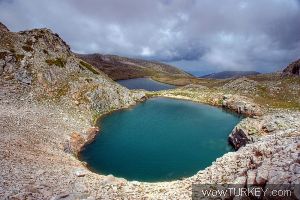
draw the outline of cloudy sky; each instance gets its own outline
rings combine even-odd
[[[225,70],[256,70],[262,72],[267,72],[280,69],[292,61],[300,57],[300,0],[155,0],[0,0],[0,20],[13,31],[42,27],[47,27],[60,34],[65,41],[69,43],[73,51],[81,53],[92,53],[97,52],[107,54],[113,54],[157,60],[173,64],[189,71],[201,71],[202,73]]]

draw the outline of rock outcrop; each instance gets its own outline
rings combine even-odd
[[[263,114],[263,112],[261,106],[260,106],[252,101],[252,100],[246,97],[238,95],[224,95],[222,101],[222,106],[229,109],[234,111],[240,114],[243,114],[247,116],[259,116]]]
[[[228,141],[229,139],[230,144],[236,149],[234,150],[238,150],[240,147],[244,146],[250,142],[250,140],[249,136],[243,131],[244,130],[236,127],[229,136]]]
[[[300,59],[298,60],[293,62],[286,67],[283,71],[283,76],[287,76],[294,75],[299,76],[300,74]]]
[[[258,116],[262,115],[264,111],[262,107],[251,99],[245,96],[240,95],[236,94],[226,94],[222,91],[214,90],[204,86],[191,84],[186,86],[178,88],[173,90],[161,91],[149,93],[150,95],[154,95],[174,98],[191,100],[197,102],[206,103],[212,105],[222,107],[234,111],[239,114],[241,114],[252,117],[253,116]]]
[[[274,133],[279,131],[288,129],[293,130],[299,130],[300,128],[300,116],[299,112],[287,112],[285,111],[281,113],[276,113],[272,112],[259,117],[249,118],[244,119],[237,125],[229,136],[229,141],[234,147],[237,151],[241,147],[247,145],[245,144],[253,143],[259,140],[262,136],[274,134]]]
[[[132,92],[111,80],[107,75],[93,66],[77,58],[70,50],[70,48],[59,36],[48,29],[37,29],[16,33],[8,32],[4,27],[2,33],[5,37],[0,37],[0,74],[5,84],[16,85],[20,84],[30,90],[29,95],[34,100],[42,102],[47,101],[54,102],[76,112],[83,112],[91,116],[131,105],[133,104],[143,96],[140,92]],[[29,93],[24,93],[25,97]]]

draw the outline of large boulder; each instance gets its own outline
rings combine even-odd
[[[239,128],[236,127],[229,136],[228,140],[231,145],[236,149],[234,150],[238,150],[240,147],[244,146],[251,141],[251,138],[247,135],[249,134],[245,133],[243,129]]]

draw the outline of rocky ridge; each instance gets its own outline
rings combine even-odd
[[[199,77],[202,78],[219,79],[220,79],[237,78],[245,76],[249,76],[261,74],[259,72],[253,71],[220,71],[222,72],[218,72],[210,74],[209,74]]]
[[[293,62],[286,67],[283,71],[283,76],[287,76],[294,75],[299,76],[300,74],[300,59],[298,60]]]
[[[164,76],[185,77],[192,77],[191,75],[175,67],[166,64],[153,61],[138,59],[123,57],[115,55],[91,54],[77,54],[77,56],[85,61],[90,64],[96,67],[105,73],[114,80],[118,80],[125,79],[146,77],[153,76]]]

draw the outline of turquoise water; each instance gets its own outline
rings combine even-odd
[[[189,101],[177,100],[165,98],[154,98],[139,104],[133,108],[115,112],[105,117],[98,122],[101,130],[95,141],[86,147],[81,154],[81,158],[88,163],[91,169],[105,175],[111,174],[118,177],[122,177],[131,180],[146,181],[151,182],[173,180],[191,176],[208,166],[219,157],[232,150],[231,146],[227,143],[227,137],[234,127],[241,119],[241,117],[218,108],[206,105],[193,103]]]
[[[136,78],[134,79],[122,80],[116,81],[120,84],[129,89],[144,89],[150,91],[155,91],[162,90],[171,89],[175,88],[175,86],[158,82],[150,79],[148,78]]]

